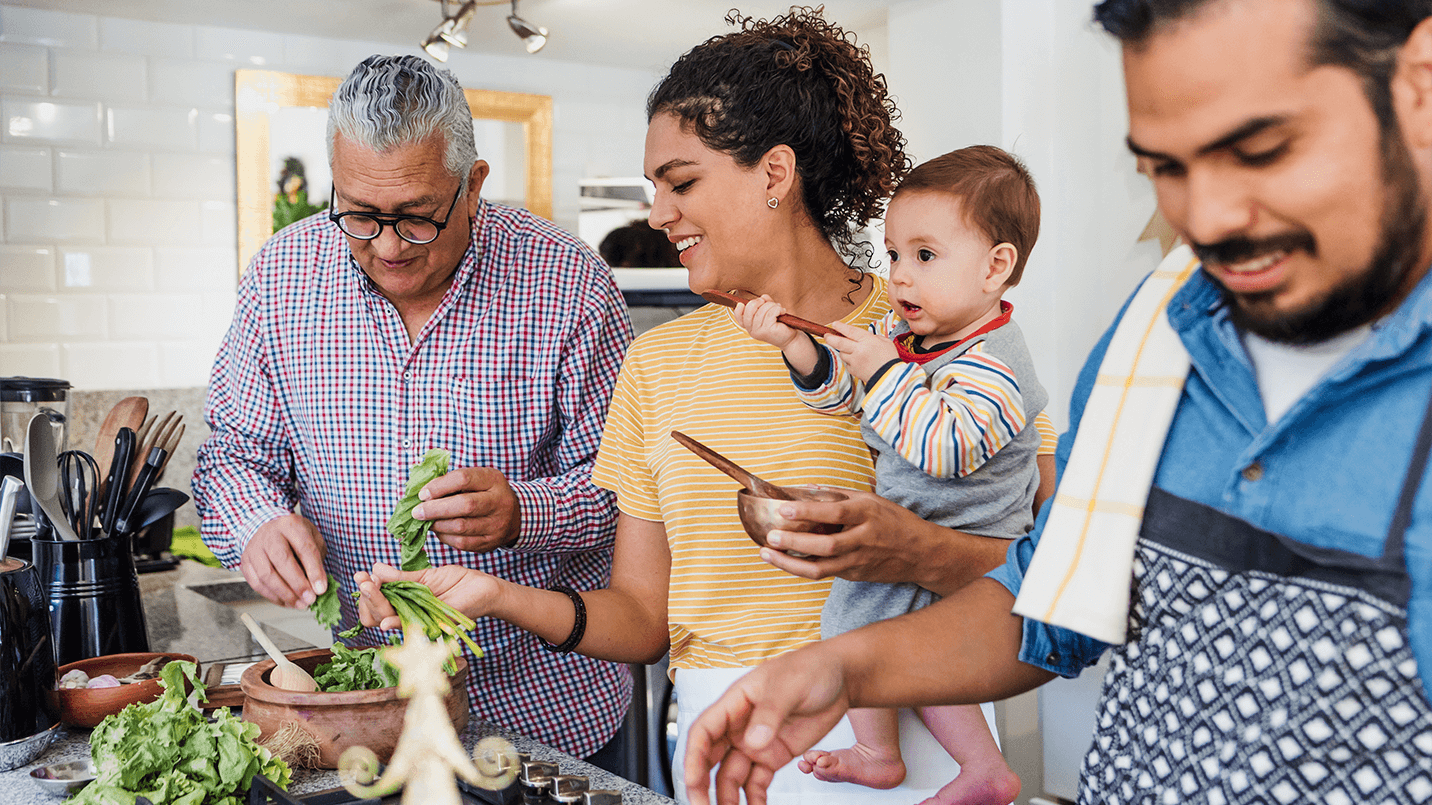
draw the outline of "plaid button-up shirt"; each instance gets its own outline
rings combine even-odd
[[[563,583],[579,590],[603,588],[609,581],[616,513],[613,495],[589,480],[616,374],[631,336],[630,320],[609,269],[586,245],[565,231],[524,211],[482,201],[472,226],[472,241],[443,300],[413,344],[396,309],[382,297],[353,260],[344,237],[322,214],[283,230],[263,247],[240,282],[236,312],[214,366],[205,411],[214,435],[201,447],[193,484],[205,542],[228,567],[237,567],[244,547],[260,525],[297,507],[324,535],[327,570],[341,587],[344,625],[356,623],[353,574],[379,561],[398,565],[399,545],[384,529],[412,466],[430,447],[452,450],[454,467],[489,466],[504,472],[521,504],[521,533],[514,547],[481,554],[458,551],[429,538],[426,548],[434,565],[459,563],[535,588]],[[472,658],[468,685],[473,713],[582,758],[612,738],[627,708],[632,682],[625,666],[542,650],[535,636],[496,619],[482,618],[473,636],[487,656]],[[386,636],[366,629],[355,642],[378,643]]]

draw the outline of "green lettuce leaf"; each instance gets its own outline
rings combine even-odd
[[[413,517],[411,512],[420,502],[418,494],[424,485],[448,472],[451,456],[450,451],[436,448],[427,452],[410,470],[405,490],[386,526],[387,530],[399,541],[401,553],[401,569],[405,571],[421,570],[431,567],[424,545],[432,521],[418,520]]]
[[[320,665],[315,669],[314,676],[321,692],[340,692],[375,689],[397,686],[398,675],[395,669],[380,658],[378,648],[351,649],[341,643],[335,642],[332,647],[332,661]]]
[[[314,615],[317,622],[325,628],[331,628],[337,625],[341,620],[341,615],[338,586],[330,573],[327,578],[327,586],[325,592],[317,598],[308,608]]]
[[[90,736],[91,753],[97,772],[96,779],[68,802],[80,805],[132,805],[140,795],[155,803],[178,803],[182,805],[243,805],[254,774],[261,773],[286,790],[291,781],[291,771],[284,761],[256,743],[260,727],[237,718],[226,708],[215,711],[211,721],[196,706],[206,690],[193,663],[175,660],[161,670],[162,695],[153,702],[129,706],[98,724]],[[186,683],[194,692],[186,695]]]

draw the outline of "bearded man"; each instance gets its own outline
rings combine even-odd
[[[1150,275],[1094,350],[1074,390],[1070,432],[1060,441],[1058,490],[1030,535],[1010,547],[1007,564],[935,605],[783,656],[748,675],[692,726],[685,775],[692,802],[706,803],[707,776],[716,765],[718,799],[733,803],[740,788],[757,804],[769,773],[802,752],[848,707],[920,706],[993,700],[1030,690],[1057,675],[1072,676],[1112,651],[1094,738],[1081,768],[1080,802],[1424,802],[1432,797],[1432,712],[1426,689],[1432,666],[1432,486],[1422,482],[1432,441],[1432,241],[1427,196],[1432,174],[1432,3],[1426,0],[1106,0],[1094,15],[1122,43],[1132,151],[1154,183],[1161,212],[1189,245]]]

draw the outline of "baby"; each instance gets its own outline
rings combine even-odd
[[[911,170],[890,201],[885,221],[891,312],[868,330],[837,322],[831,325],[840,335],[826,337],[826,346],[776,320],[783,308],[766,296],[737,307],[737,320],[754,337],[781,348],[801,400],[822,413],[862,415],[862,435],[876,455],[876,492],[934,523],[974,535],[1014,539],[1032,528],[1039,432],[1030,425],[1048,402],[1003,292],[1018,283],[1039,229],[1040,202],[1031,175],[1015,157],[994,146],[971,146],[933,159]],[[940,789],[934,803],[1009,803],[1021,785],[1002,757],[978,705],[919,708],[920,719],[961,768],[957,778]],[[806,752],[798,766],[819,778],[890,789],[905,777],[895,710],[858,708],[848,715],[858,743],[846,750]],[[824,638],[931,604],[938,596],[915,585],[836,580],[821,616]]]

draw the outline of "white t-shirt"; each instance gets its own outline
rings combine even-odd
[[[1264,405],[1268,424],[1274,423],[1305,394],[1345,356],[1371,336],[1371,325],[1364,325],[1319,343],[1295,345],[1271,341],[1249,332],[1242,333],[1243,344],[1254,366],[1257,383]]]

